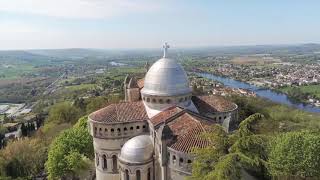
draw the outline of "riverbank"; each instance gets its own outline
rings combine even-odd
[[[269,89],[265,89],[251,84],[232,79],[233,78],[218,76],[213,74],[205,73],[201,72],[203,73],[198,72],[197,75],[204,77],[209,79],[218,81],[224,84],[225,86],[235,88],[240,88],[249,90],[254,92],[259,96],[270,100],[277,103],[283,104],[302,110],[309,112],[318,113],[320,113],[320,107],[313,106],[309,104],[302,103],[296,102],[289,98],[286,94],[278,92],[274,90]]]
[[[286,94],[293,102],[298,103],[307,104],[313,106],[320,107],[320,85],[315,84],[301,85],[288,85],[280,86],[274,83],[272,83],[272,80],[264,80],[260,78],[258,79],[253,79],[239,78],[232,76],[228,76],[222,73],[217,72],[215,71],[196,69],[195,71],[199,73],[205,73],[212,74],[216,76],[232,79],[238,81],[252,85],[253,85],[262,89],[267,89],[280,93]]]
[[[295,86],[290,86],[279,88],[277,90],[288,95],[290,97],[299,101],[314,105],[319,107],[320,105],[320,86],[319,84],[315,84],[313,85]]]

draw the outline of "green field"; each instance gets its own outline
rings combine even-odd
[[[21,78],[22,75],[33,72],[36,70],[33,65],[20,64],[22,65],[16,65],[0,66],[0,80],[3,79],[4,79],[8,80]]]
[[[308,93],[313,96],[314,96],[319,99],[320,99],[320,85],[309,85],[305,86],[299,86],[295,88],[299,88],[303,93]],[[279,90],[285,93],[289,93],[287,92],[291,90],[295,87],[283,87],[285,88],[280,88]]]

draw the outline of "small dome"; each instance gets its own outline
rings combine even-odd
[[[170,96],[181,95],[191,93],[191,88],[190,90],[188,78],[182,66],[178,64],[175,60],[167,58],[162,58],[153,64],[145,76],[144,87],[141,92],[144,94],[149,95],[166,96]]]
[[[139,135],[141,136],[137,136],[127,141],[121,149],[120,160],[127,162],[134,163],[141,163],[145,162],[149,160],[153,157],[153,145],[151,139],[148,135]]]

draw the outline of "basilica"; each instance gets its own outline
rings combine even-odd
[[[168,51],[169,46],[165,43],[163,57],[154,63],[148,70],[143,80],[127,76],[124,82],[124,87],[125,101],[115,104],[109,105],[89,115],[88,120],[90,132],[93,138],[95,154],[96,178],[98,180],[182,180],[191,175],[192,169],[192,162],[194,158],[192,151],[193,147],[201,148],[205,147],[210,143],[200,135],[208,131],[213,124],[219,124],[223,126],[227,132],[232,131],[238,125],[238,106],[234,103],[227,100],[220,96],[194,96],[190,87],[188,77],[182,66],[174,59],[170,58]]]

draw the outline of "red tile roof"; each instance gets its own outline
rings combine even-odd
[[[214,121],[210,121],[207,117],[202,116],[201,114],[211,112],[220,112],[234,110],[237,106],[233,103],[219,96],[201,96],[199,97],[193,97],[192,99],[200,114],[195,113],[179,107],[171,107],[151,118],[150,121],[155,128],[159,128],[160,124],[165,123],[169,128],[173,135],[172,141],[169,145],[169,147],[177,151],[186,153],[190,153],[193,148],[203,148],[209,145],[209,141],[201,136],[205,132],[209,131],[210,127],[214,124]],[[149,119],[142,101],[136,102],[127,102],[115,104],[112,104],[89,115],[89,118],[95,121],[110,123],[132,122],[137,121],[144,121]]]
[[[154,125],[152,126],[156,126],[164,122],[171,117],[172,117],[178,114],[184,110],[178,107],[174,106],[172,107],[171,107],[161,112],[150,119],[150,122]]]
[[[203,139],[202,134],[210,129],[210,126],[214,124],[200,117],[195,116],[186,112],[180,116],[171,121],[167,124],[173,133],[176,138],[175,139],[169,147],[177,151],[178,151],[186,153],[190,153],[191,152],[193,148],[197,147],[198,148],[203,148],[209,145],[209,140],[204,138]]]
[[[220,96],[194,96],[193,95],[192,100],[194,104],[197,108],[200,114],[205,113],[220,112],[224,112],[233,110],[238,106],[232,102],[225,99],[224,97]]]
[[[106,107],[94,112],[93,113],[89,115],[89,118],[95,121],[102,122],[111,123],[126,122],[143,121],[148,119],[148,117],[143,104],[141,100],[137,102],[125,102],[114,104],[109,105]]]

